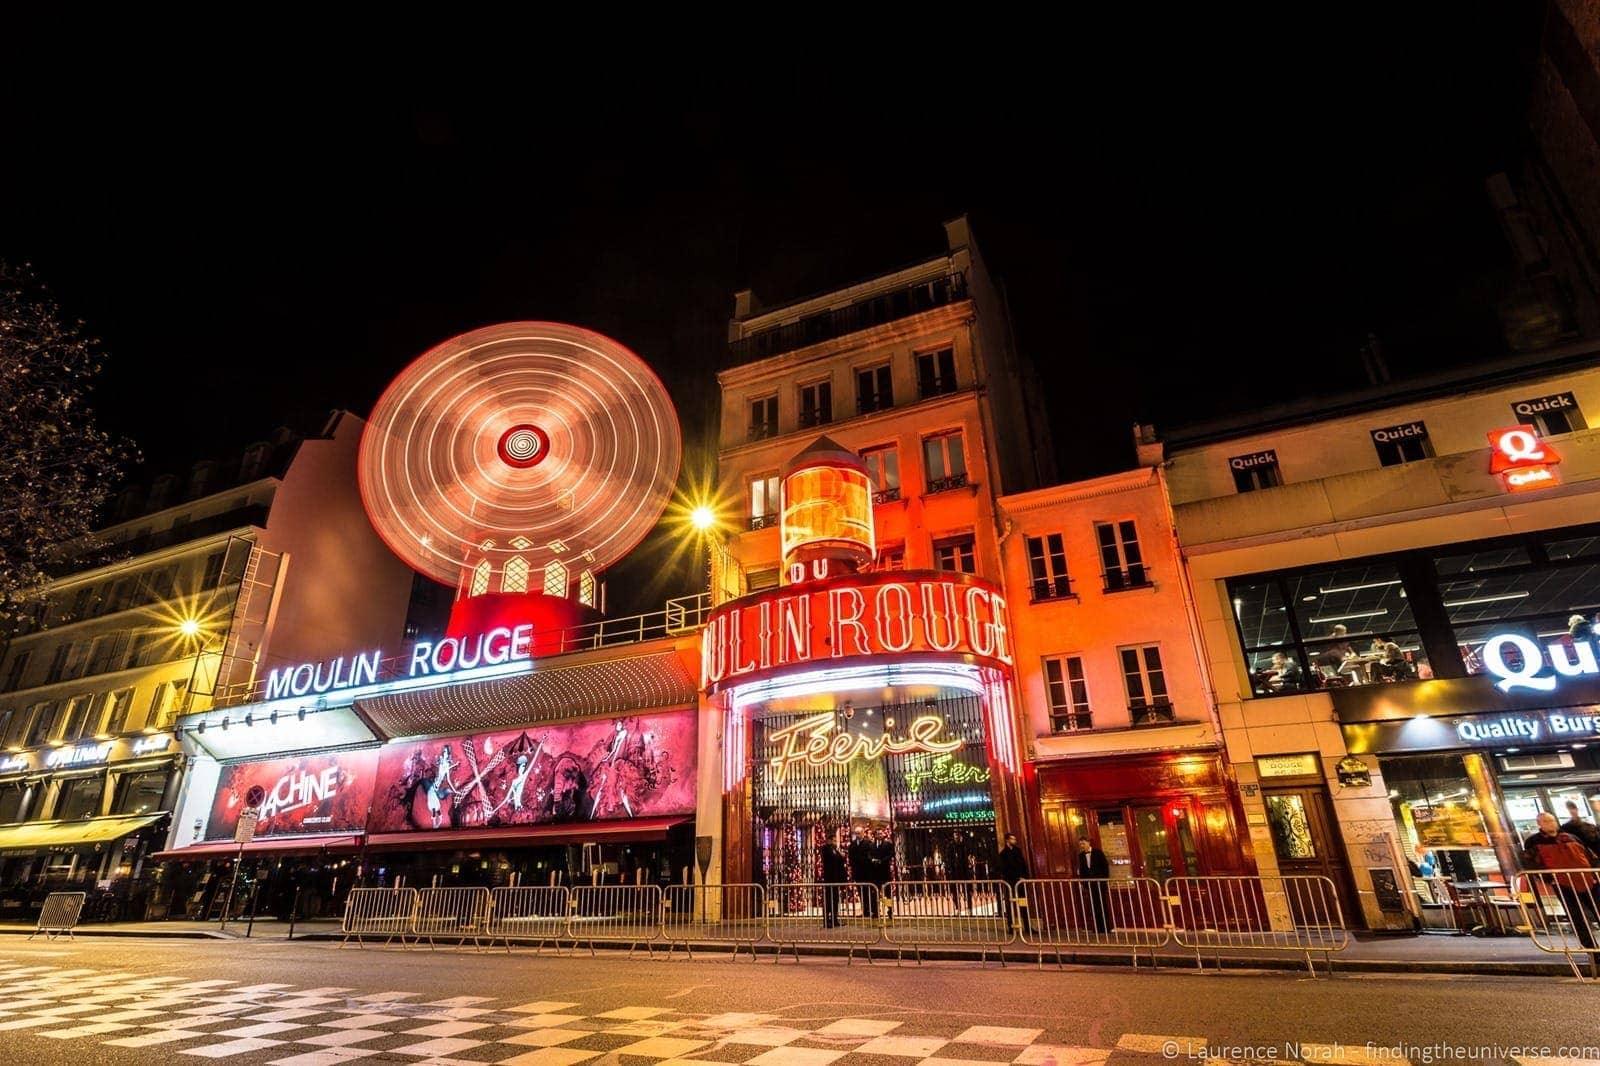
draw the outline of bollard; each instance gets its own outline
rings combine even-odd
[[[253,926],[256,916],[256,910],[258,899],[260,882],[259,878],[252,883],[249,905],[250,911],[248,920],[246,937],[250,938],[253,932]]]
[[[298,914],[298,905],[301,892],[301,887],[297,886],[294,893],[289,920],[289,929],[286,939],[293,940],[294,928]]]

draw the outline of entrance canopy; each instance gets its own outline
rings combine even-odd
[[[358,848],[362,839],[360,835],[322,835],[324,836],[270,837],[257,839],[243,845],[245,854],[278,853],[307,853],[323,851],[345,853],[352,852]],[[197,844],[155,853],[151,859],[179,861],[216,858],[227,858],[238,854],[241,845],[233,841],[222,840]]]
[[[573,844],[665,840],[669,829],[688,820],[683,818],[642,818],[623,821],[592,823],[570,823],[528,827],[491,828],[432,832],[404,832],[371,834],[368,847],[411,850],[470,849],[486,847],[516,848]]]
[[[163,817],[164,813],[146,815],[25,823],[0,829],[0,851],[76,846],[113,841],[151,824]]]

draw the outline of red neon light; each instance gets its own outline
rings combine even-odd
[[[1561,457],[1549,443],[1541,439],[1534,426],[1524,424],[1492,431],[1487,435],[1492,448],[1490,473],[1501,474],[1514,470],[1549,466],[1561,462]]]

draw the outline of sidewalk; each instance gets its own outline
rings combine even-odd
[[[1448,934],[1424,934],[1413,936],[1353,936],[1347,950],[1333,954],[1334,971],[1405,974],[1540,976],[1572,976],[1565,957],[1541,952],[1524,936],[1483,938]],[[81,925],[74,931],[77,937],[146,937],[245,940],[248,923],[232,920],[224,931],[214,922],[175,920]],[[1304,956],[1286,952],[1224,953],[1223,969],[1267,968],[1305,971]],[[294,923],[294,940],[337,941],[341,936],[338,919],[316,919]],[[252,939],[281,942],[289,937],[290,923],[259,919],[249,931]],[[1088,952],[1061,956],[1064,963],[1129,966],[1129,955]],[[1161,968],[1194,969],[1196,953],[1167,945],[1156,958]],[[979,952],[956,949],[925,949],[922,956],[928,959],[979,959]],[[1006,957],[1013,962],[1033,963],[1038,953],[1019,943],[1006,948]],[[0,924],[0,933],[26,936],[34,932],[32,925]],[[726,944],[693,944],[696,953],[713,956],[728,949]],[[801,954],[844,955],[843,948],[801,947]],[[873,949],[875,959],[894,959],[894,948],[880,944]],[[1207,953],[1201,959],[1205,969],[1217,968],[1216,956]],[[764,943],[759,949],[764,961],[776,948]],[[1323,957],[1313,955],[1319,974],[1327,971]],[[1139,967],[1150,966],[1149,954],[1140,954]],[[1055,956],[1046,953],[1044,963],[1052,965]],[[665,952],[665,942],[655,946]]]

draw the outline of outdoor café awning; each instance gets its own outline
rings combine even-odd
[[[668,829],[688,819],[686,818],[645,818],[608,822],[558,824],[541,826],[459,830],[398,832],[370,834],[367,841],[370,848],[429,850],[456,848],[469,849],[488,847],[518,848],[582,843],[665,840]]]
[[[49,821],[25,823],[0,829],[0,851],[76,846],[116,840],[153,823],[165,815],[158,813],[149,815],[104,817],[66,821]]]
[[[259,838],[244,845],[243,852],[250,854],[296,852],[307,853],[322,851],[335,852],[353,852],[361,843],[360,835],[341,834],[335,835],[271,837]],[[230,840],[219,840],[154,853],[150,858],[161,861],[202,860],[216,858],[228,858],[239,854],[240,844]]]

